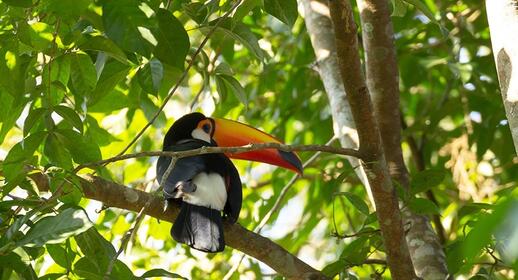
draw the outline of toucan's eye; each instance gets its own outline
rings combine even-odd
[[[205,133],[210,134],[211,127],[210,124],[206,123],[207,124],[203,124],[202,128]]]

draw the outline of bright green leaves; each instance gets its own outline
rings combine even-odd
[[[4,272],[4,275],[9,273],[9,271],[15,271],[21,279],[26,279],[31,280],[38,279],[37,275],[32,267],[29,262],[23,261],[19,255],[13,252],[9,252],[11,253],[4,255],[0,255],[0,271]]]
[[[131,52],[135,52],[145,56],[149,56],[153,47],[152,43],[144,38],[144,37],[149,35],[150,28],[148,18],[145,12],[140,8],[144,4],[136,0],[119,0],[117,1],[105,1],[103,8],[103,22],[106,34],[111,39],[120,47],[125,50]]]
[[[190,47],[189,37],[181,22],[177,19],[168,11],[163,9],[159,9],[156,15],[158,20],[157,40],[157,44],[152,53],[163,63],[167,63],[182,70],[183,70],[186,57]]]
[[[296,20],[298,15],[297,8],[297,0],[264,0],[264,7],[265,11],[278,19],[289,26],[293,26]]]
[[[162,81],[164,74],[164,69],[162,63],[156,59],[152,59],[142,67],[137,73],[137,78],[140,85],[143,90],[149,93],[155,94],[159,91]]]
[[[107,54],[123,63],[127,63],[127,59],[126,55],[113,41],[108,38],[101,36],[94,36],[86,39],[84,43],[79,46],[82,50],[92,50],[101,51]]]
[[[96,86],[97,80],[97,73],[94,65],[91,59],[87,54],[78,52],[70,55],[71,65],[71,80],[72,92],[77,98],[81,102],[85,97],[90,95],[93,90]]]
[[[92,2],[92,0],[76,0],[72,1],[66,0],[47,0],[43,2],[44,8],[47,12],[54,13],[60,17],[76,17],[80,15],[85,11]]]
[[[341,193],[336,193],[335,196],[345,196],[350,203],[360,212],[365,215],[368,216],[370,212],[368,206],[362,198],[355,194],[350,192],[339,192]]]
[[[74,272],[80,276],[87,279],[104,279],[105,274],[110,263],[115,258],[116,252],[112,244],[99,234],[94,228],[90,228],[90,229],[76,236],[75,239],[84,256],[74,264]],[[110,275],[113,279],[135,279],[135,277],[129,268],[122,262],[118,260],[114,260],[114,264],[113,269]]]
[[[79,234],[89,229],[92,225],[83,209],[71,208],[66,208],[55,216],[51,216],[45,217],[36,222],[26,234],[24,237],[16,242],[16,246],[42,246],[45,244],[54,244],[63,242],[69,237]]]
[[[2,164],[3,173],[6,179],[9,184],[9,187],[4,186],[3,189],[4,192],[9,192],[11,188],[15,186],[14,184],[18,183],[24,178],[25,174],[24,168],[26,164],[32,161],[33,155],[36,150],[44,138],[45,134],[46,133],[41,132],[32,134],[27,137],[23,140],[15,145],[10,150]]]
[[[242,23],[238,22],[234,22],[230,19],[224,19],[219,25],[216,29],[213,36],[219,38],[216,40],[221,41],[225,37],[231,38],[242,44],[257,60],[262,61],[265,59],[264,51],[260,48],[257,37],[252,32],[249,27]],[[208,26],[200,28],[204,33],[208,33],[214,25],[219,19],[214,20]]]
[[[222,74],[216,74],[215,78],[217,90],[223,100],[226,100],[227,92],[230,91],[235,95],[240,102],[246,106],[248,105],[247,95],[244,89],[238,81],[234,77]]]

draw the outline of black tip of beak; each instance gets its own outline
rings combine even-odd
[[[288,152],[280,150],[278,150],[279,153],[282,158],[296,169],[301,176],[303,173],[303,168],[301,160],[300,160],[296,154],[292,152]]]

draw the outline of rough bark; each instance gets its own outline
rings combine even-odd
[[[331,110],[333,119],[333,125],[334,133],[340,142],[341,146],[345,148],[352,148],[357,149],[359,146],[358,136],[351,111],[340,75],[332,25],[330,18],[327,0],[298,0],[303,7],[305,24],[315,53],[316,59],[315,68],[319,73],[329,100]],[[348,160],[353,167],[360,166],[355,169],[356,174],[369,191],[368,182],[364,170],[357,158],[347,157]]]
[[[491,36],[492,46],[500,87],[505,109],[515,148],[515,151],[518,155],[518,70],[512,67],[518,65],[518,0],[488,0],[486,4],[487,13]]]
[[[277,244],[268,239],[245,228],[238,224],[225,223],[224,228],[225,240],[227,245],[261,261],[269,266],[280,274],[290,279],[327,279],[324,275],[299,259]],[[165,221],[174,222],[180,210],[178,206],[173,204],[164,212],[164,206],[163,199],[143,191],[136,190],[104,179],[96,176],[84,175],[81,182],[84,195],[87,198],[99,201],[108,207],[114,207],[139,212],[146,204],[150,199],[151,202],[144,213],[152,217]],[[35,173],[30,176],[35,182],[39,189],[43,191],[48,190],[48,180],[46,176],[40,173]]]
[[[362,34],[365,57],[366,79],[368,88],[372,98],[375,115],[380,128],[382,142],[391,177],[408,190],[409,186],[409,175],[403,157],[401,146],[401,122],[399,104],[399,78],[393,27],[391,23],[389,2],[384,0],[359,0],[358,4],[362,26]],[[417,276],[427,279],[446,279],[448,274],[444,252],[438,237],[430,226],[427,217],[414,214],[407,207],[403,214],[405,225],[410,226],[406,237]]]
[[[416,277],[406,241],[397,199],[385,159],[380,133],[373,111],[368,89],[362,72],[357,39],[357,29],[353,16],[352,9],[348,0],[328,0],[330,13],[333,24],[340,72],[353,117],[356,124],[360,143],[360,151],[371,190],[375,201],[379,223],[386,250],[388,266],[394,279],[415,279]]]

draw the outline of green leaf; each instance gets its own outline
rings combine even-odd
[[[57,166],[61,167],[65,169],[72,169],[73,165],[71,160],[71,156],[68,150],[64,147],[63,139],[60,135],[55,132],[51,132],[47,137],[45,142],[44,153],[48,158],[50,162]]]
[[[146,57],[149,57],[152,48],[152,44],[142,37],[145,30],[149,31],[149,21],[146,15],[139,7],[142,3],[136,0],[118,0],[116,1],[104,1],[102,18],[105,29],[106,35],[120,47],[125,50],[131,52],[136,52]]]
[[[494,210],[491,214],[485,215],[478,219],[472,229],[467,235],[463,243],[463,250],[464,256],[468,261],[472,261],[483,248],[490,244],[491,238],[497,229],[505,219],[510,212],[511,207],[517,203],[517,201],[512,199],[505,199],[495,206]],[[514,222],[515,218],[510,219]]]
[[[64,120],[68,122],[82,133],[83,131],[83,123],[81,119],[77,113],[72,109],[66,106],[60,105],[54,107],[54,111],[60,115]]]
[[[419,193],[424,192],[437,186],[443,181],[446,174],[445,170],[433,169],[429,169],[420,172],[413,176],[411,182],[411,190],[413,195]]]
[[[75,253],[71,250],[67,250],[67,249],[58,244],[48,244],[45,246],[49,254],[55,262],[57,264],[64,268],[68,269],[69,271],[72,267],[72,264],[75,257]]]
[[[217,75],[214,77],[216,84],[216,89],[222,101],[225,101],[228,94],[228,90],[225,82],[223,78],[221,76],[223,75]]]
[[[414,198],[408,203],[408,207],[415,213],[417,214],[426,215],[438,214],[441,212],[440,211],[437,205],[431,201],[427,199],[421,198]]]
[[[365,259],[367,259],[368,255],[370,251],[370,245],[368,244],[369,238],[368,236],[361,236],[354,240],[345,247],[339,258],[344,260],[348,263],[357,264],[363,263]]]
[[[94,257],[83,257],[77,261],[74,265],[74,272],[78,275],[86,279],[99,280],[105,279],[105,275],[106,269],[101,270],[97,265],[98,260]],[[110,279],[126,279],[130,280],[133,279],[137,279],[130,270],[124,263],[117,259],[114,263],[112,271],[110,275]]]
[[[139,278],[146,279],[144,278],[159,277],[163,277],[179,279],[188,279],[186,278],[181,276],[181,275],[167,271],[163,269],[153,269],[151,270],[150,270],[141,275]]]
[[[164,9],[159,9],[157,13],[158,25],[159,27],[157,31],[158,35],[157,44],[152,53],[162,62],[183,70],[186,57],[190,48],[189,37],[182,24],[179,20],[174,17],[172,13]]]
[[[232,17],[234,21],[238,22],[240,21],[246,16],[255,8],[258,6],[262,6],[262,1],[260,0],[244,0],[236,9]]]
[[[26,161],[30,160],[34,153],[41,143],[45,138],[47,132],[37,132],[39,133],[34,133],[28,136],[23,140],[15,145],[10,150],[2,164],[3,173],[7,181],[15,181],[18,176],[25,174],[24,168]]]
[[[163,79],[164,71],[162,64],[159,60],[155,59],[151,59],[144,67],[140,68],[137,74],[137,79],[143,90],[149,93],[157,94],[160,88]]]
[[[75,162],[80,164],[84,163],[97,161],[101,159],[101,153],[99,148],[97,144],[92,141],[87,140],[86,138],[77,132],[69,129],[60,129],[55,132],[63,137],[60,139],[66,148],[70,153]]]
[[[79,46],[80,49],[85,50],[92,50],[101,51],[107,54],[121,62],[121,63],[128,64],[128,61],[125,53],[110,39],[103,36],[94,36],[88,38],[84,43]]]
[[[96,87],[92,94],[91,98],[88,101],[88,105],[91,106],[97,104],[99,101],[108,96],[113,96],[112,92],[117,85],[125,78],[129,72],[131,68],[117,61],[113,60],[106,63],[97,83]],[[109,105],[114,107],[114,110],[126,107],[126,105],[121,103],[126,103],[125,100],[118,99],[121,102],[117,103],[109,102]],[[90,110],[97,111],[105,113],[110,112],[112,108],[107,108],[95,109],[90,106]]]
[[[34,127],[34,125],[40,122],[45,114],[45,113],[49,113],[48,112],[47,108],[35,108],[37,109],[30,110],[28,115],[24,122],[23,131],[24,136],[27,136],[32,128]]]
[[[45,217],[37,221],[26,234],[22,239],[16,242],[16,246],[42,246],[46,244],[55,244],[63,242],[68,238],[81,233],[89,229],[93,225],[89,220],[87,215],[83,209],[73,208],[66,208],[55,216],[51,216]]]
[[[38,278],[34,270],[30,264],[23,261],[19,255],[13,252],[8,253],[10,254],[4,255],[0,255],[0,265],[1,271],[5,269],[11,269],[17,272],[21,279],[36,280]]]
[[[3,143],[5,137],[10,130],[15,124],[17,120],[23,111],[26,101],[22,98],[16,98],[9,94],[3,92],[0,84],[0,103],[4,109],[0,111],[0,127],[1,125],[0,134],[0,143]]]
[[[240,83],[234,78],[230,76],[224,75],[219,75],[225,84],[227,89],[231,90],[241,103],[245,105],[245,107],[248,107],[248,102],[247,98],[246,93]]]
[[[264,0],[264,8],[266,12],[275,17],[289,26],[293,26],[296,20],[298,15],[297,8],[297,4],[296,0]]]
[[[235,74],[232,70],[231,66],[228,64],[224,62],[220,63],[214,70],[214,73],[224,75],[231,76],[235,75]]]
[[[398,17],[402,17],[406,14],[407,10],[407,6],[408,4],[403,1],[405,0],[392,0],[392,7],[393,7],[392,11],[391,16]]]
[[[32,0],[3,0],[1,1],[11,6],[17,7],[28,8],[32,6],[33,4]]]
[[[356,195],[352,193],[348,192],[341,192],[334,194],[337,195],[341,195],[345,196],[354,207],[363,214],[367,216],[370,214],[369,208],[368,206],[363,199]]]
[[[82,97],[90,95],[90,94],[96,86],[97,80],[97,75],[95,67],[92,61],[88,55],[81,52],[77,52],[70,55],[71,63],[71,80],[73,88],[73,95],[80,97],[77,99],[82,100]]]
[[[116,254],[115,249],[112,244],[99,234],[95,228],[90,228],[90,229],[74,237],[79,247],[85,256],[99,259],[99,263],[109,262]]]
[[[338,260],[332,263],[327,265],[322,271],[322,273],[328,277],[332,278],[341,272],[347,269],[346,265],[346,261],[343,259],[338,259]]]
[[[93,0],[76,0],[72,1],[66,0],[47,0],[43,2],[44,8],[47,12],[54,13],[60,17],[69,16],[71,17],[78,16],[84,11],[88,8],[92,1]]]
[[[231,21],[231,19],[226,19],[217,27],[214,35],[218,37],[227,36],[241,43],[244,47],[248,49],[253,56],[260,61],[263,61],[265,58],[263,50],[260,48],[257,37],[251,31],[245,24],[238,22],[236,23]],[[216,19],[209,24],[210,25],[205,27],[199,28],[206,33],[213,28],[212,26],[220,19]]]

